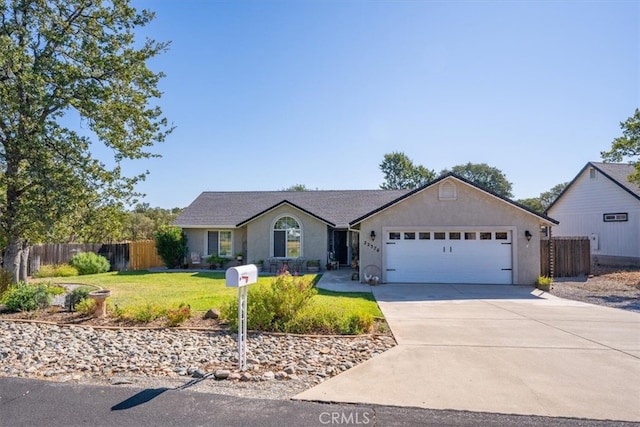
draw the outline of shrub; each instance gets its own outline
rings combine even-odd
[[[337,333],[339,320],[339,316],[337,312],[325,306],[310,305],[298,313],[298,315],[287,324],[288,332],[302,334],[316,333],[321,334],[333,334]]]
[[[553,279],[551,277],[545,276],[539,276],[537,279],[535,284],[537,285],[541,285],[546,286],[550,285],[553,283]]]
[[[344,333],[352,335],[367,333],[371,331],[374,323],[374,318],[370,313],[362,312],[358,312],[350,315],[347,319],[347,323],[348,327]]]
[[[47,285],[47,290],[50,294],[54,296],[59,295],[63,295],[67,293],[67,289],[64,286],[55,284],[55,285],[51,283]]]
[[[90,289],[86,287],[79,287],[72,290],[68,297],[68,305],[70,311],[77,311],[77,305],[88,298],[88,296]]]
[[[166,310],[155,304],[147,303],[147,304],[138,306],[128,307],[126,309],[122,309],[116,306],[114,310],[114,316],[122,320],[129,321],[133,321],[143,323],[148,323],[166,314]]]
[[[108,272],[110,268],[109,260],[105,257],[92,252],[77,253],[71,260],[70,264],[77,269],[80,275],[96,274],[101,273]]]
[[[317,292],[312,283],[297,276],[291,276],[287,271],[273,278],[271,285],[261,284],[255,285],[249,289],[249,293],[247,309],[247,328],[257,330],[287,332],[286,326],[296,315],[299,311],[305,307]],[[236,297],[222,308],[222,315],[229,323],[232,328],[237,328],[238,300]]]
[[[299,312],[297,316],[288,323],[286,327],[286,332],[305,334],[311,333],[328,334],[342,334],[355,335],[370,332],[374,324],[374,318],[370,313],[364,312],[357,312],[348,315],[331,307],[311,305]]]
[[[39,270],[32,275],[37,278],[56,277],[67,277],[76,276],[79,274],[78,269],[68,264],[61,264],[57,265],[45,265],[41,266]]]
[[[158,254],[168,268],[177,268],[182,266],[187,249],[187,237],[183,230],[176,226],[162,225],[155,234],[155,243]]]
[[[190,306],[183,303],[181,303],[178,308],[174,309],[169,309],[167,312],[168,326],[177,326],[183,323],[191,317],[191,310]]]
[[[75,311],[81,313],[85,315],[90,315],[94,313],[97,304],[95,300],[90,298],[86,298],[81,300],[73,307],[75,307]]]
[[[15,285],[11,285],[3,295],[2,300],[9,311],[32,311],[38,309],[43,309],[47,307],[51,304],[53,297],[49,286],[45,284],[29,285],[23,282],[21,282]]]

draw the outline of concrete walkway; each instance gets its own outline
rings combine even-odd
[[[367,284],[360,283],[358,280],[352,280],[353,269],[344,267],[338,270],[324,271],[320,280],[316,285],[316,287],[337,292],[372,292],[372,287]]]
[[[640,421],[640,314],[621,310],[560,299],[529,287],[489,285],[445,285],[387,284],[371,287],[398,343],[397,347],[296,396],[302,400],[365,403],[440,409],[452,409],[496,413],[636,421]]]

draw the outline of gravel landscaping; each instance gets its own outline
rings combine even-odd
[[[238,370],[237,358],[238,352],[235,334],[221,331],[204,331],[181,329],[143,329],[103,328],[83,326],[63,326],[38,322],[6,321],[0,320],[0,376],[39,378],[65,382],[123,385],[157,388],[184,388],[242,396],[278,399],[290,397],[375,356],[395,346],[395,340],[389,335],[367,335],[354,337],[332,336],[303,336],[253,333],[248,335],[247,352],[248,369],[243,372]]]
[[[640,269],[632,269],[620,270],[597,267],[592,275],[588,277],[562,278],[555,279],[550,294],[563,298],[632,311],[640,312]]]

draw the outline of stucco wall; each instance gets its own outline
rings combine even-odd
[[[247,224],[247,258],[249,262],[261,260],[265,260],[273,255],[273,235],[272,231],[275,221],[283,216],[290,216],[296,219],[300,224],[302,236],[302,256],[308,260],[313,259],[319,259],[322,263],[326,262],[327,252],[327,225],[313,217],[297,209],[287,205],[283,205],[259,217]]]
[[[383,228],[396,226],[401,227],[442,227],[449,230],[455,230],[459,227],[498,227],[512,231],[512,263],[514,284],[533,284],[540,274],[540,247],[539,234],[540,220],[533,215],[460,181],[449,179],[455,184],[457,195],[456,200],[439,200],[438,188],[437,184],[413,195],[400,203],[381,212],[367,219],[360,224],[360,268],[373,264],[383,270],[384,242]],[[528,243],[524,233],[528,229],[534,236]],[[371,229],[375,231],[376,239],[372,242],[370,238]],[[384,271],[382,271],[382,281],[386,280]],[[361,270],[360,278],[364,277]]]

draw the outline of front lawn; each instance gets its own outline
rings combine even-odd
[[[137,307],[150,304],[165,308],[173,308],[183,304],[189,305],[193,311],[203,312],[213,308],[219,309],[227,302],[237,295],[237,288],[227,288],[225,284],[225,274],[221,272],[158,272],[137,271],[133,272],[112,272],[100,274],[70,277],[53,280],[58,283],[74,283],[98,286],[111,291],[111,301],[113,305],[125,310],[129,307]],[[317,295],[312,298],[312,304],[334,309],[342,313],[364,312],[376,317],[383,317],[371,293],[340,293],[319,289]],[[267,276],[258,278],[258,283],[270,284],[274,277]],[[306,281],[315,281],[317,275],[309,274],[301,277]]]

